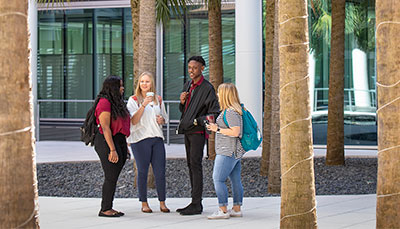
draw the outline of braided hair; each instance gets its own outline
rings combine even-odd
[[[112,119],[116,120],[119,117],[126,118],[129,114],[126,105],[120,92],[121,82],[122,81],[120,77],[116,76],[108,76],[104,81],[102,87],[102,88],[96,99],[96,105],[100,98],[106,98],[111,104],[111,115]]]

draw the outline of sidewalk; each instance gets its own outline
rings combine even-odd
[[[205,198],[203,202],[204,210],[203,215],[189,216],[180,216],[175,210],[186,205],[190,202],[190,198],[167,198],[167,205],[173,211],[168,214],[160,213],[158,209],[158,200],[154,198],[149,199],[149,203],[153,210],[154,214],[147,214],[140,212],[140,203],[137,198],[117,199],[114,202],[115,209],[125,212],[126,216],[119,218],[106,218],[97,216],[101,200],[100,198],[75,198],[39,197],[39,203],[40,225],[42,229],[53,228],[154,228],[186,228],[194,229],[199,228],[203,229],[218,228],[279,228],[280,210],[280,197],[244,198],[243,212],[244,218],[232,218],[228,220],[209,220],[205,217],[218,209],[217,198]],[[358,229],[375,228],[376,195],[340,195],[336,196],[317,196],[317,220],[319,228],[354,228]],[[36,157],[37,163],[45,163],[75,161],[90,161],[99,159],[93,147],[87,147],[81,142],[47,141],[36,142]],[[376,147],[365,147],[358,149],[347,147],[345,153],[346,157],[376,157]],[[167,158],[185,158],[185,153],[184,145],[176,144],[166,145]],[[326,150],[323,146],[314,146],[314,153],[316,157],[325,156]],[[245,157],[261,157],[261,149],[246,153]]]
[[[97,198],[69,198],[39,197],[40,213],[40,225],[42,229],[65,228],[112,228],[116,229],[125,228],[147,228],[196,229],[227,228],[231,229],[238,228],[279,228],[280,210],[280,197],[256,198],[244,198],[243,206],[242,210],[244,215],[242,218],[233,218],[226,220],[209,220],[205,218],[218,208],[216,198],[205,198],[203,201],[204,211],[202,215],[188,216],[181,216],[174,210],[184,206],[191,201],[189,198],[171,198],[167,199],[167,205],[172,210],[170,214],[162,213],[158,210],[158,202],[156,198],[149,199],[149,203],[155,213],[150,214],[140,212],[141,203],[136,199],[116,199],[114,202],[115,209],[122,211],[127,215],[120,218],[106,218],[97,216],[101,200]],[[361,229],[375,228],[375,222],[376,195],[350,195],[348,196],[317,196],[317,220],[319,228],[328,229],[346,228]]]
[[[86,161],[99,160],[97,155],[93,147],[85,146],[84,142],[76,141],[41,141],[36,143],[36,156],[37,163],[65,162],[68,161]],[[377,151],[376,147],[360,146],[357,148],[349,146],[350,147],[346,147],[345,153],[346,157],[377,157]],[[165,144],[167,158],[186,158],[185,149],[183,144],[171,144],[169,145]],[[325,146],[314,146],[314,155],[317,157],[326,156],[326,151]],[[245,157],[261,157],[261,147],[255,151],[250,151],[245,154]]]

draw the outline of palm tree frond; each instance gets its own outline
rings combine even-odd
[[[170,19],[172,15],[180,19],[182,19],[185,11],[186,11],[188,3],[189,4],[193,2],[190,0],[157,0],[156,2],[157,22],[162,22],[160,23],[166,24]]]

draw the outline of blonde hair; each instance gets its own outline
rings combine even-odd
[[[154,93],[154,97],[153,100],[154,104],[158,104],[158,101],[157,96],[155,92],[155,82],[153,74],[147,71],[144,71],[139,75],[135,91],[135,94],[138,99],[139,103],[142,103],[144,99],[142,95],[142,90],[140,87],[140,83],[141,79],[145,76],[147,76],[150,78],[151,86],[149,92],[153,92]]]
[[[234,84],[230,83],[224,83],[218,86],[218,98],[221,110],[224,111],[229,108],[231,108],[237,112],[241,115],[242,115],[242,109],[240,104],[240,100],[238,94],[238,92]]]

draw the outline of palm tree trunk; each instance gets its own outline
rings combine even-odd
[[[218,87],[223,81],[223,68],[222,45],[222,38],[221,6],[221,0],[208,0],[208,8],[209,30],[209,78],[211,83],[214,87],[216,91]],[[214,160],[216,155],[215,148],[215,133],[210,133],[208,141],[208,153],[209,159]]]
[[[400,2],[397,0],[376,0],[376,39],[377,61],[377,78],[378,108],[377,112],[378,118],[378,172],[377,195],[377,215],[376,228],[400,228],[400,147],[400,136],[399,132],[400,128],[400,70],[399,66],[400,42],[400,27],[399,23],[400,19]]]
[[[266,13],[265,24],[266,28],[265,29],[265,89],[264,106],[263,129],[262,155],[260,165],[260,173],[263,177],[268,175],[270,160],[270,154],[271,146],[270,148],[271,138],[271,92],[272,88],[273,60],[274,41],[275,11],[275,0],[267,0],[265,8]]]
[[[32,94],[30,86],[29,71],[28,29],[27,20],[28,1],[0,1],[0,8],[0,58],[0,103],[2,108],[0,112],[0,181],[0,228],[38,228],[38,215],[36,203],[37,192],[36,177],[36,167],[34,163],[34,156],[33,129]]]
[[[139,3],[139,35],[137,39],[139,39],[139,50],[133,54],[138,54],[138,75],[145,71],[149,71],[156,77],[156,4],[155,0],[140,0]],[[148,188],[155,188],[155,180],[153,170],[151,165],[150,165],[148,177]]]
[[[313,160],[312,135],[309,92],[308,61],[309,44],[308,33],[307,0],[288,0],[279,2],[279,37],[280,83],[280,102],[281,148],[282,188],[281,189],[281,211],[280,228],[317,228],[316,215],[315,192]]]
[[[156,77],[156,68],[156,4],[155,0],[141,0],[139,6],[139,16],[140,14],[139,23],[139,47],[140,53],[138,57],[139,59],[139,74],[144,71],[149,71]]]
[[[344,154],[344,66],[345,22],[345,0],[336,0],[332,2],[332,19],[331,42],[330,65],[329,90],[329,100],[327,136],[327,146],[326,165],[345,165]]]
[[[270,153],[270,162],[268,174],[268,193],[280,193],[281,189],[281,177],[280,154],[280,116],[279,87],[280,83],[279,72],[279,26],[278,22],[279,18],[279,4],[278,0],[275,0],[275,22],[274,31],[275,35],[274,39],[273,52],[274,53],[273,60],[272,86],[271,93],[271,120]]]
[[[134,84],[132,89],[136,89],[137,79],[139,75],[139,24],[139,20],[140,0],[131,0],[131,9],[132,21],[133,51],[133,80]]]

